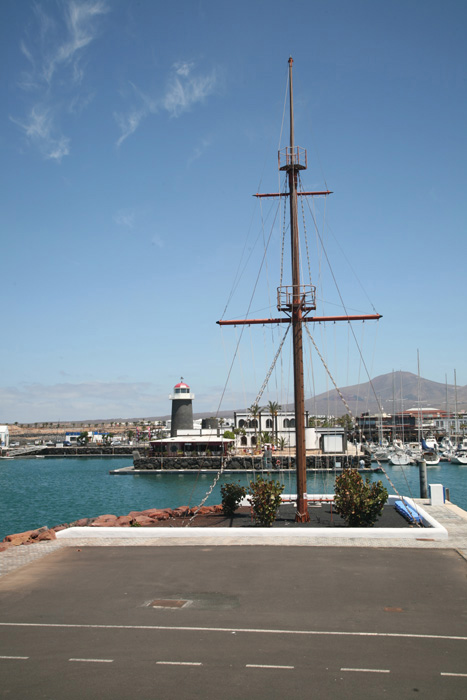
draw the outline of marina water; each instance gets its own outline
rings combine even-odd
[[[184,505],[196,506],[203,499],[215,476],[215,472],[170,472],[123,476],[110,475],[108,471],[130,465],[131,461],[128,457],[118,458],[82,458],[54,458],[2,460],[0,464],[0,541],[7,534],[33,529],[45,525],[49,527],[74,521],[83,517],[94,517],[106,513],[124,515],[131,511],[152,508],[176,507]],[[428,468],[428,483],[440,483],[449,488],[451,501],[467,511],[467,467],[442,461],[438,466]],[[385,470],[401,495],[419,497],[419,471],[417,467],[386,466]],[[336,473],[307,471],[308,493],[333,493]],[[235,481],[247,485],[253,473],[231,472],[222,475],[206,504],[221,503],[220,487],[223,483]],[[284,471],[271,475],[285,484],[285,492],[295,493],[295,473]],[[371,480],[382,480],[391,495],[394,491],[382,473],[369,473]]]

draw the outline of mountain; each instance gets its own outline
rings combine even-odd
[[[348,404],[354,416],[358,416],[367,411],[371,414],[379,412],[378,401],[386,414],[419,407],[425,408],[430,407],[446,410],[446,391],[449,411],[454,411],[455,405],[455,386],[443,384],[422,378],[410,372],[397,371],[375,377],[371,382],[340,388],[341,392]],[[331,391],[325,392],[305,401],[305,407],[311,414],[324,415],[343,415],[348,412],[334,387]],[[457,387],[457,407],[459,412],[467,410],[467,387]]]

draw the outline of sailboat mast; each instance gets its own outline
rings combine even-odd
[[[293,60],[290,56],[289,63],[290,130],[289,161],[288,177],[289,189],[291,244],[292,280],[292,318],[294,373],[294,397],[295,419],[296,453],[297,510],[296,521],[305,522],[309,520],[307,500],[306,469],[306,449],[304,387],[303,356],[302,325],[302,295],[300,279],[299,238],[297,207],[297,189],[299,158],[299,151],[295,152],[294,137],[293,88],[292,72]]]

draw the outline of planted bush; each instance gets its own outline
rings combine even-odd
[[[272,480],[268,481],[264,480],[263,477],[258,477],[256,481],[251,481],[249,491],[254,518],[256,523],[269,528],[275,520],[281,501],[281,495],[284,489],[284,485],[277,481]]]
[[[221,486],[222,503],[223,513],[228,516],[232,515],[238,507],[241,501],[246,495],[246,488],[238,483],[227,483]]]
[[[368,475],[364,480],[359,472],[354,469],[346,469],[336,478],[335,485],[334,508],[343,517],[349,527],[369,527],[373,526],[381,514],[384,506],[388,499],[388,492],[381,481],[371,483]]]

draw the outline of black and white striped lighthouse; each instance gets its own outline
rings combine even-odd
[[[183,430],[193,430],[193,413],[192,402],[195,397],[190,391],[190,387],[184,382],[182,377],[179,383],[174,386],[174,394],[168,396],[172,401],[171,424],[171,437],[176,437],[178,431],[183,433]]]

